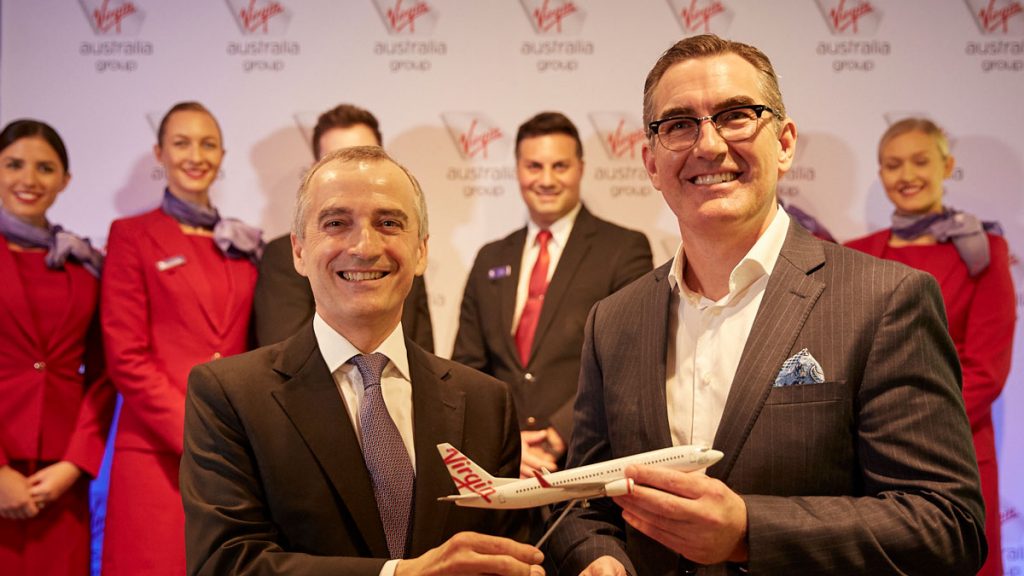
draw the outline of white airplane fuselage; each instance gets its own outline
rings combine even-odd
[[[625,477],[625,468],[633,464],[664,467],[686,471],[700,470],[717,462],[722,456],[721,452],[698,446],[677,446],[629,456],[608,461],[525,479],[493,478],[465,456],[449,445],[438,445],[439,449],[460,494],[441,499],[453,501],[459,506],[480,508],[513,509],[537,507],[568,500],[617,496],[632,493],[633,480]]]

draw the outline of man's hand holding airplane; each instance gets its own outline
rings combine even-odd
[[[748,556],[747,541],[747,512],[744,500],[719,480],[707,477],[703,472],[687,472],[652,466],[630,465],[626,470],[626,477],[635,479],[634,494],[613,498],[623,510],[623,518],[633,527],[692,561],[702,564],[713,564],[726,561],[746,563]]]
[[[396,567],[395,576],[457,576],[496,575],[519,576],[544,576],[544,570],[540,565],[543,560],[543,554],[535,547],[504,538],[469,532],[462,532],[455,535],[444,543],[417,558],[400,561]]]
[[[565,442],[553,427],[542,430],[535,430],[521,431],[522,448],[521,453],[520,478],[527,478],[532,477],[537,473],[541,473],[543,469],[553,472],[558,470],[557,461],[566,450]]]

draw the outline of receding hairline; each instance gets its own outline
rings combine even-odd
[[[407,168],[389,155],[380,146],[359,146],[336,150],[326,154],[306,173],[297,193],[292,230],[300,238],[304,238],[304,225],[309,217],[308,211],[311,193],[310,189],[314,181],[326,167],[335,165],[342,166],[358,165],[364,163],[373,165],[382,164],[389,164],[404,174],[411,188],[415,210],[418,214],[413,215],[418,225],[418,236],[421,240],[429,235],[429,226],[425,196],[417,179]]]

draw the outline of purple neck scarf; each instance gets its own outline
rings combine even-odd
[[[836,243],[835,239],[825,227],[815,218],[794,205],[790,205],[780,202],[782,209],[786,212],[813,235],[818,238],[829,242]]]
[[[204,207],[179,199],[165,189],[163,200],[161,206],[162,210],[181,224],[212,231],[214,242],[227,258],[248,258],[254,263],[258,263],[265,245],[262,236],[262,231],[237,219],[229,218],[221,218],[217,210],[211,207]]]
[[[986,269],[990,262],[989,246],[986,232],[1002,235],[1001,226],[996,222],[982,222],[974,215],[946,207],[942,213],[907,216],[894,212],[892,218],[892,233],[903,240],[912,240],[926,234],[930,234],[939,242],[952,241],[959,255],[966,265],[971,277],[975,277]]]
[[[46,266],[51,269],[62,269],[69,257],[78,262],[97,278],[100,276],[103,262],[103,254],[92,247],[88,239],[63,230],[60,225],[49,225],[45,229],[34,226],[19,219],[0,206],[0,232],[8,241],[25,248],[43,248],[48,250],[45,259]]]

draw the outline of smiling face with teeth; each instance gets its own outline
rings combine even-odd
[[[194,110],[182,110],[171,113],[164,123],[164,133],[160,142],[154,146],[154,154],[165,170],[168,188],[172,195],[182,200],[201,205],[209,205],[209,189],[218,174],[224,154],[220,130],[214,118],[206,112]]]
[[[522,139],[517,147],[517,175],[522,197],[527,207],[531,220],[540,227],[547,228],[574,209],[580,202],[580,187],[583,171],[583,160],[578,157],[577,142],[571,137],[560,132]]]
[[[954,158],[949,155],[943,155],[935,138],[921,131],[910,131],[893,137],[884,143],[879,152],[880,169],[879,174],[887,195],[898,212],[907,215],[915,215],[941,212],[943,208],[943,181],[951,176],[954,166]]]
[[[0,151],[0,202],[8,212],[23,221],[38,227],[45,227],[47,223],[46,212],[54,202],[57,196],[68,184],[70,177],[53,147],[41,137],[32,136],[18,139]]]
[[[309,279],[316,303],[316,310],[328,324],[364,352],[372,351],[400,322],[403,304],[415,275],[423,274],[427,261],[427,237],[420,238],[419,209],[415,190],[409,177],[400,167],[386,160],[329,160],[315,167],[306,191],[309,201],[302,237],[292,235],[293,253],[296,270]]]
[[[653,186],[659,190],[676,216],[684,243],[699,238],[707,240],[738,239],[751,245],[767,227],[777,210],[775,188],[780,177],[791,166],[796,139],[796,126],[788,117],[776,124],[766,112],[753,137],[742,142],[725,142],[710,122],[703,122],[697,142],[690,148],[682,151],[669,151],[654,138],[646,142],[643,151],[644,162]],[[748,61],[732,52],[719,55],[682,60],[667,69],[652,92],[653,117],[657,119],[683,115],[700,117],[739,105],[764,104],[766,97],[762,90],[757,71]]]

